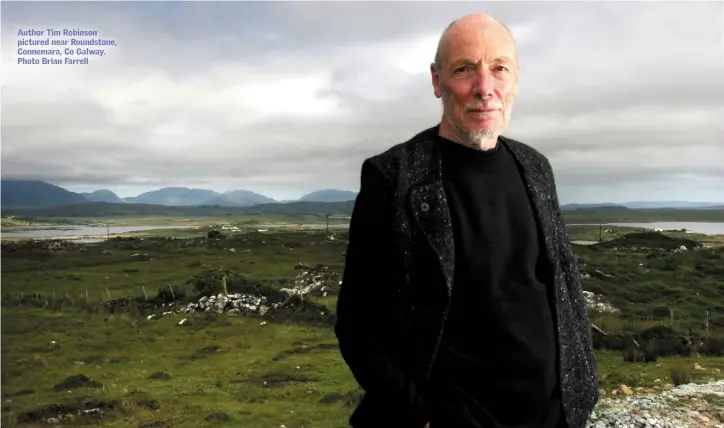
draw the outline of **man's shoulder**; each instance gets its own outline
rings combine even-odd
[[[550,168],[550,163],[547,157],[541,152],[530,145],[522,142],[518,140],[502,136],[500,137],[510,150],[514,152],[517,158],[523,162],[529,164],[535,164],[540,165],[546,168]]]
[[[403,172],[409,173],[416,169],[428,167],[433,157],[433,146],[439,127],[435,126],[417,133],[406,141],[396,143],[383,151],[365,159],[364,163],[372,166],[384,175],[388,180],[393,179]],[[533,146],[512,138],[501,136],[500,138],[508,148],[527,168],[538,168],[543,174],[548,175],[551,171],[551,166],[547,157]]]
[[[411,168],[418,164],[432,152],[431,148],[434,142],[434,137],[437,127],[432,127],[417,133],[405,141],[395,143],[387,148],[383,151],[367,158],[365,162],[373,165],[378,169],[388,178],[392,178],[402,170]]]

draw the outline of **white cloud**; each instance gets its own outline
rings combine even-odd
[[[213,188],[219,190],[246,188],[284,199],[325,187],[357,188],[361,161],[435,123],[440,113],[439,101],[433,97],[428,70],[441,32],[450,20],[474,10],[474,4],[398,3],[172,3],[96,3],[41,7],[19,4],[3,5],[2,175],[40,178],[78,190],[109,188],[126,194],[166,185]],[[519,43],[522,81],[510,135],[537,147],[552,159],[564,198],[589,199],[586,188],[608,201],[635,195],[625,189],[638,189],[640,199],[659,194],[655,182],[667,184],[672,199],[691,197],[724,199],[711,177],[724,178],[715,160],[722,157],[724,98],[722,41],[716,3],[585,3],[532,3],[490,4],[489,11],[507,22]],[[118,47],[88,66],[17,66],[13,33],[20,26],[91,28],[91,22],[104,38],[116,38]],[[692,195],[686,180],[697,183],[697,195]]]

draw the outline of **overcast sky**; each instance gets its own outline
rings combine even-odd
[[[519,45],[522,80],[508,135],[536,147],[552,161],[562,203],[643,200],[724,200],[724,3],[614,2],[399,3],[101,2],[2,2],[2,178],[41,179],[78,192],[107,188],[124,197],[166,186],[196,187],[217,190],[248,189],[279,199],[295,198],[310,191],[328,187],[358,190],[361,161],[439,122],[441,107],[432,90],[428,69],[441,31],[452,19],[473,12],[488,12],[510,25]],[[49,27],[98,30],[101,38],[115,39],[118,46],[86,66],[17,66],[17,29]]]

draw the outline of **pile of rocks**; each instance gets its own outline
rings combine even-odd
[[[162,314],[165,316],[175,313],[190,314],[200,312],[208,312],[235,314],[246,313],[263,315],[270,310],[274,310],[295,304],[294,297],[303,297],[310,294],[326,296],[330,289],[330,284],[339,285],[338,274],[328,272],[327,268],[320,265],[313,269],[300,273],[295,279],[291,288],[281,288],[275,296],[267,296],[258,294],[238,293],[232,293],[228,294],[220,293],[202,297],[198,301],[189,303],[176,310],[170,308]]]
[[[231,294],[225,295],[221,294],[201,297],[197,302],[192,302],[181,308],[180,312],[190,314],[197,312],[212,312],[221,313],[238,314],[242,312],[247,313],[257,313],[263,315],[270,309],[277,309],[282,306],[285,302],[278,302],[268,303],[266,296],[257,296],[241,294]]]
[[[724,379],[714,382],[699,384],[686,384],[658,393],[642,395],[630,395],[617,398],[601,398],[588,423],[586,428],[607,428],[612,427],[629,428],[688,428],[701,427],[724,428]]]
[[[620,310],[609,303],[604,301],[601,297],[592,292],[584,290],[583,293],[588,308],[603,313],[616,313]]]
[[[326,267],[321,266],[314,270],[310,270],[302,273],[296,277],[292,288],[282,288],[281,291],[289,295],[296,295],[303,296],[309,294],[318,294],[325,298],[331,287],[332,284],[341,285],[341,281],[339,281],[339,275],[335,273],[328,273]]]

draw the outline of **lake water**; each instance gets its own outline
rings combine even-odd
[[[647,223],[606,223],[602,225],[642,228],[647,229],[678,230],[685,229],[690,232],[711,235],[724,235],[724,222],[649,222]],[[289,223],[267,223],[258,226],[263,228],[268,227],[270,228],[295,226],[304,228],[319,229],[323,229],[327,226],[323,223],[297,225]],[[330,224],[328,228],[332,229],[349,228],[349,223],[341,224]],[[595,224],[572,224],[568,226],[578,225],[589,226],[595,226]],[[582,242],[578,245],[589,245],[595,242]]]
[[[604,225],[634,227],[640,228],[669,230],[679,230],[684,229],[690,232],[709,235],[724,235],[724,222],[650,222],[648,223],[607,223]]]
[[[684,229],[689,232],[710,235],[724,235],[724,222],[653,222],[631,223],[622,222],[624,223],[602,223],[603,226],[611,226],[628,227],[650,229],[650,230],[661,229],[665,231],[670,230],[680,230]],[[598,224],[586,223],[579,223],[575,224],[568,224],[568,226],[598,226]]]
[[[107,228],[104,226],[65,225],[61,226],[24,226],[22,230],[1,231],[1,237],[32,238],[39,238],[62,237],[68,239],[91,239],[95,241],[107,234],[114,235],[132,232],[163,229],[174,229],[191,228],[195,226],[112,226]],[[649,223],[607,223],[603,226],[623,226],[649,229],[676,230],[686,229],[687,231],[709,235],[724,235],[724,222],[651,222]],[[280,227],[299,226],[303,228],[324,229],[327,224],[306,224],[302,225],[286,224],[274,224],[268,223],[258,226],[275,228]],[[347,228],[349,224],[330,224],[329,229],[340,229]],[[590,226],[592,224],[576,224]],[[581,242],[580,245],[591,244]]]
[[[577,245],[593,245],[598,243],[598,241],[582,240],[572,240],[571,243]]]
[[[105,236],[106,234],[115,235],[132,232],[163,229],[173,229],[190,228],[195,226],[110,226],[107,228],[104,226],[80,226],[71,225],[67,226],[59,226],[55,227],[49,226],[23,226],[24,230],[12,230],[7,232],[1,231],[1,237],[30,238],[42,238],[59,237],[70,239],[76,237]]]

